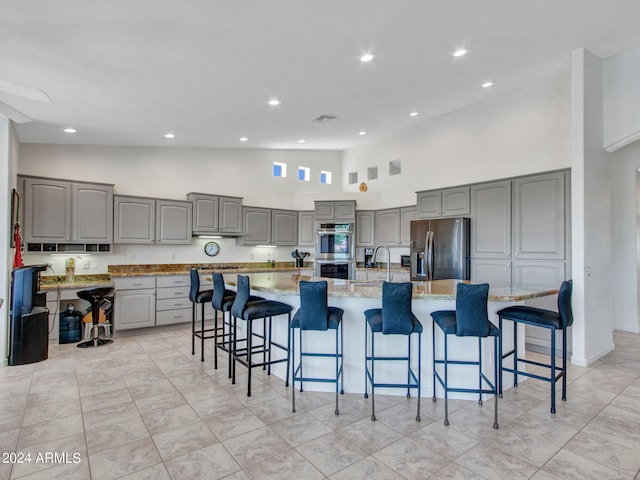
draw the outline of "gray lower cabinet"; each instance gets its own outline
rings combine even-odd
[[[514,256],[518,259],[565,259],[565,172],[556,172],[548,174],[515,179],[513,183],[514,215]]]
[[[156,224],[155,243],[160,244],[192,244],[192,203],[184,201],[156,200],[156,204],[155,208],[156,214]]]
[[[431,218],[445,216],[453,216],[468,215],[470,212],[470,198],[469,200],[470,191],[468,186],[439,190],[417,192],[416,218]]]
[[[137,244],[190,244],[192,232],[192,202],[114,195],[114,243]]]
[[[189,299],[190,283],[190,277],[186,275],[156,276],[156,320],[155,324],[159,326],[173,324],[190,322],[192,315],[192,304]]]
[[[315,244],[314,211],[298,211],[298,246],[306,246],[313,247]]]
[[[488,259],[482,258],[476,259],[472,258],[471,263],[471,279],[472,283],[489,283],[492,287],[499,288],[510,288],[512,285],[512,270],[511,265],[512,263],[510,259]]]
[[[111,244],[113,239],[113,185],[68,182],[53,179],[24,177],[19,180],[23,187],[23,201],[24,209],[23,233],[26,243],[90,243]]]
[[[472,218],[471,233],[471,258],[489,258],[500,259],[511,258],[511,180],[471,186],[471,214]]]
[[[271,244],[282,246],[295,246],[298,242],[298,211],[282,210],[271,210],[271,224],[272,228],[271,237]]]
[[[371,247],[375,246],[375,211],[356,211],[356,236],[355,243],[356,247]]]
[[[513,262],[513,286],[517,288],[538,287],[557,289],[565,278],[565,261],[547,261],[525,260],[518,260]]]
[[[114,280],[116,295],[115,295],[114,318],[114,330],[121,330],[138,328],[151,327],[155,325],[156,307],[156,281],[155,277],[134,277],[130,278],[117,278]]]

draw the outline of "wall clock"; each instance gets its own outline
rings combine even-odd
[[[218,254],[220,249],[219,245],[215,242],[212,241],[205,244],[204,248],[205,254],[211,257],[212,257]]]

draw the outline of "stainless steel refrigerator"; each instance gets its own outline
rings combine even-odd
[[[411,281],[422,281],[444,279],[457,279],[470,280],[470,219],[461,217],[424,220],[415,220],[410,222],[411,248]]]

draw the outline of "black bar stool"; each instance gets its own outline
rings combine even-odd
[[[566,358],[567,354],[566,341],[566,329],[573,324],[573,317],[571,304],[572,280],[566,280],[561,285],[557,299],[558,312],[534,307],[519,305],[508,307],[498,311],[500,330],[500,354],[499,358],[500,380],[500,396],[502,396],[502,371],[514,373],[514,387],[518,386],[518,375],[522,375],[551,383],[551,413],[556,414],[555,402],[556,398],[555,384],[562,377],[562,401],[566,401]],[[517,335],[518,323],[549,329],[550,333],[551,346],[550,357],[550,363],[542,363],[518,357],[518,339]],[[514,321],[513,336],[514,348],[506,353],[502,354],[502,319]],[[527,372],[518,369],[518,362],[544,367],[550,369],[548,377]],[[562,367],[556,366],[556,331],[562,331]],[[513,368],[504,367],[503,359],[512,355],[515,359]]]
[[[201,361],[204,361],[204,340],[214,336],[206,334],[216,331],[217,321],[213,328],[205,329],[204,325],[205,319],[205,304],[211,301],[213,290],[200,290],[200,280],[198,270],[194,268],[190,268],[190,274],[191,284],[189,298],[192,303],[192,355],[195,355],[195,338],[199,338],[201,342]],[[195,324],[196,322],[196,304],[201,304],[201,326],[200,330],[196,330]],[[217,368],[217,355],[214,360]]]
[[[231,378],[232,374],[232,347],[231,310],[236,294],[235,292],[226,288],[223,275],[220,273],[212,273],[213,287],[212,306],[214,310],[216,330],[214,333],[215,339],[214,368],[217,368],[217,350],[220,349],[228,354],[228,377]],[[265,300],[262,297],[250,295],[247,302]],[[218,327],[218,311],[222,312],[222,325]],[[224,315],[229,312],[228,319]]]
[[[232,383],[235,383],[235,367],[236,361],[248,368],[248,385],[247,396],[251,396],[251,372],[254,367],[262,367],[267,370],[267,375],[271,374],[271,365],[282,362],[287,362],[285,386],[288,386],[289,366],[290,327],[292,306],[284,303],[272,300],[264,300],[249,302],[250,285],[248,276],[238,275],[236,295],[231,310],[233,318],[232,342],[233,354]],[[275,342],[271,339],[272,326],[272,316],[287,315],[287,347]],[[247,321],[246,348],[238,348],[237,330],[237,318]],[[253,345],[253,320],[263,319],[262,345]],[[286,353],[286,358],[278,359],[272,359],[272,347],[278,348]],[[262,361],[255,363],[252,357],[257,354],[262,354]]]
[[[371,420],[375,422],[375,388],[407,388],[407,398],[410,398],[410,389],[417,389],[417,410],[416,421],[420,421],[421,371],[421,334],[423,330],[422,325],[411,311],[411,304],[413,284],[409,282],[399,283],[384,282],[382,286],[382,308],[370,309],[363,312],[370,332],[371,354],[369,356],[367,336],[365,331],[365,392],[364,397],[368,399],[368,384],[371,384],[372,413]],[[407,383],[379,383],[375,381],[375,363],[383,361],[407,361]],[[376,332],[385,335],[407,335],[407,356],[375,356],[375,336]],[[418,337],[418,372],[417,377],[411,367],[411,336],[415,332]]]
[[[448,413],[448,392],[476,393],[480,396],[477,404],[482,405],[482,394],[495,394],[493,429],[498,429],[498,341],[499,333],[498,328],[489,321],[487,310],[489,284],[470,284],[458,283],[456,293],[456,311],[445,310],[432,312],[433,324],[433,401],[436,402],[436,378],[444,390],[445,402],[445,415],[444,424],[449,426]],[[458,337],[478,337],[478,361],[448,360],[448,335],[454,335]],[[451,387],[448,382],[448,365],[467,365],[478,366],[478,388],[467,388]],[[482,341],[489,336],[494,337],[494,382],[492,383],[482,370]],[[435,324],[441,329],[444,335],[444,359],[436,359],[435,336]],[[437,365],[444,365],[443,377],[437,370]],[[483,388],[483,381],[487,384],[487,388]]]
[[[300,307],[295,314],[290,324],[292,337],[291,343],[292,375],[292,411],[295,412],[295,382],[300,381],[300,392],[303,392],[303,382],[335,383],[336,401],[335,415],[339,415],[338,398],[338,393],[344,394],[343,378],[343,344],[342,323],[343,309],[328,306],[327,293],[327,281],[319,281],[313,282],[299,281],[300,295]],[[326,331],[335,330],[335,351],[331,353],[323,353],[303,351],[303,331]],[[303,357],[328,358],[335,358],[335,374],[332,378],[304,377],[302,365]],[[299,329],[299,343],[300,349],[298,365],[296,367],[295,344],[295,329]],[[342,381],[340,389],[338,384]]]
[[[111,344],[113,340],[99,337],[99,314],[100,306],[104,300],[108,298],[111,304],[114,290],[114,287],[97,287],[77,292],[77,296],[81,299],[89,302],[91,306],[92,318],[92,328],[91,339],[80,343],[76,346],[80,348],[97,347],[104,345]],[[102,325],[104,326],[104,321]]]

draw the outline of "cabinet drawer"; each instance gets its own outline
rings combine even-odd
[[[129,277],[127,278],[115,278],[114,282],[116,290],[146,289],[152,288],[156,288],[156,279],[153,277]]]
[[[157,288],[157,299],[167,299],[188,298],[190,291],[190,287],[177,287],[173,288]]]
[[[157,282],[157,288],[169,287],[186,286],[190,287],[190,277],[187,275],[180,275],[178,276],[160,276],[156,278]]]
[[[190,322],[191,320],[191,311],[190,307],[185,309],[173,310],[161,311],[157,312],[156,317],[156,326]]]
[[[156,310],[158,311],[182,309],[188,308],[191,313],[191,303],[189,299],[182,297],[184,298],[166,299],[158,299],[156,302]]]

